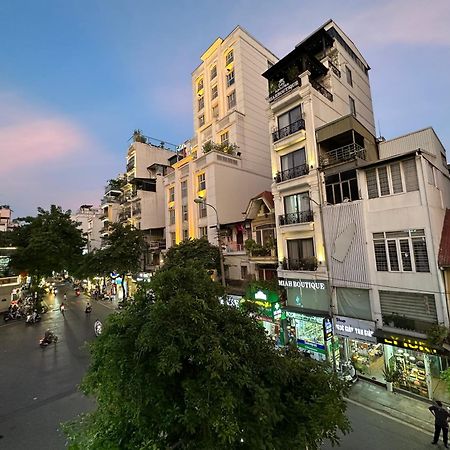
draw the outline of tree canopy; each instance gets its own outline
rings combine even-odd
[[[220,302],[221,286],[211,280],[206,271],[185,264],[160,271],[154,276],[150,285],[153,295],[151,301],[143,295],[137,295],[134,303],[119,314],[110,315],[101,337],[91,344],[91,365],[81,387],[84,392],[96,397],[98,409],[65,426],[70,449],[193,449],[198,450],[307,448],[318,449],[321,441],[327,438],[337,443],[339,430],[345,432],[349,430],[343,397],[346,387],[326,365],[305,357],[292,347],[281,352],[276,350],[260,325],[245,312]]]
[[[69,270],[76,266],[79,262],[85,243],[81,230],[77,227],[77,223],[71,220],[70,211],[63,211],[60,206],[51,205],[49,212],[39,207],[37,216],[20,219],[24,224],[13,232],[12,243],[18,248],[11,258],[11,265],[14,269],[26,272],[33,276],[49,276],[54,271],[59,272],[63,270]]]

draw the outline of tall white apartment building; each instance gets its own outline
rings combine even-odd
[[[201,63],[192,74],[194,136],[184,147],[182,156],[172,163],[174,171],[165,177],[166,195],[166,238],[168,247],[188,238],[197,238],[207,235],[210,242],[217,244],[217,220],[222,224],[231,224],[241,222],[249,199],[271,187],[270,145],[266,113],[267,82],[260,75],[278,59],[238,25],[225,39],[217,38],[201,56]],[[212,208],[204,204],[196,204],[193,200],[201,196]],[[241,232],[236,228],[235,233]]]
[[[90,252],[101,247],[101,234],[100,236],[102,225],[102,209],[94,206],[85,204],[80,206],[76,213],[71,215],[71,219],[79,224],[78,226],[87,240],[85,252]]]

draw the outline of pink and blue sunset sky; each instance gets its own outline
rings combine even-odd
[[[445,146],[450,152],[450,76],[450,1],[444,0],[320,1],[288,0],[284,1],[244,0],[239,2],[177,1],[154,2],[141,0],[83,0],[61,1],[3,0],[0,4],[0,40],[2,49],[0,67],[0,204],[10,204],[17,216],[36,213],[37,206],[47,207],[53,203],[72,209],[87,203],[99,204],[106,181],[124,170],[128,141],[134,129],[139,128],[146,134],[168,142],[180,143],[193,135],[190,74],[200,62],[200,55],[218,36],[225,37],[238,23],[280,58],[293,49],[297,43],[330,18],[334,19],[360,49],[371,67],[370,76],[378,134],[390,138],[432,125]]]

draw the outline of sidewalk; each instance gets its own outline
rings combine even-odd
[[[383,413],[391,417],[412,425],[425,431],[432,433],[434,432],[434,418],[428,409],[432,402],[425,399],[423,400],[415,399],[399,393],[390,393],[384,387],[362,380],[360,380],[352,386],[347,399],[351,402],[359,404]]]

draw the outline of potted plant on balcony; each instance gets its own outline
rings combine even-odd
[[[426,333],[428,342],[432,345],[440,347],[445,346],[449,347],[450,337],[449,335],[450,331],[445,325],[435,324],[428,329]]]
[[[386,382],[386,387],[389,392],[393,392],[393,384],[399,382],[401,378],[401,372],[392,364],[387,365],[383,370],[383,375]]]
[[[139,129],[135,129],[133,132],[133,142],[146,143],[147,143],[147,138],[143,135],[141,130]]]
[[[204,153],[207,153],[214,149],[214,143],[212,141],[208,141],[204,143],[202,148]]]

